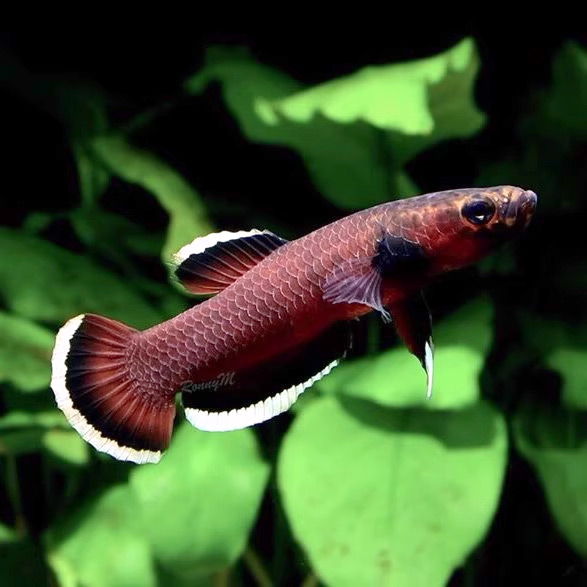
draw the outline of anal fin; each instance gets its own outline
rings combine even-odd
[[[345,354],[351,344],[350,325],[346,323],[338,323],[310,342],[301,345],[265,363],[237,372],[224,372],[211,381],[187,382],[182,383],[182,400],[187,418],[193,426],[203,430],[225,431],[247,427],[267,420],[287,410],[304,390],[331,371]]]

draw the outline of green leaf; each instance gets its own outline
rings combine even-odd
[[[54,93],[54,97],[58,114],[68,127],[73,155],[77,165],[79,186],[83,206],[92,206],[109,186],[112,175],[107,168],[97,162],[92,155],[87,143],[94,137],[108,132],[109,124],[106,109],[106,99],[102,92],[96,88],[79,83],[61,80],[48,80],[47,89]]]
[[[77,511],[48,532],[47,537],[49,562],[61,585],[65,587],[155,587],[156,581],[154,566],[151,557],[148,543],[138,531],[135,521],[140,508],[134,495],[127,486],[116,486]]]
[[[150,326],[160,321],[162,316],[126,285],[124,278],[110,273],[97,265],[86,257],[80,256],[35,237],[4,228],[0,232],[0,248],[2,255],[0,262],[0,295],[10,309],[16,313],[32,319],[62,322],[81,312],[93,312],[121,320],[140,328]]]
[[[478,68],[478,61],[473,40],[466,38],[450,50],[433,57],[399,64],[366,67],[351,75],[343,77],[297,93],[284,99],[271,101],[260,99],[257,103],[258,115],[269,125],[278,125],[283,118],[300,123],[309,123],[317,114],[343,125],[363,121],[371,126],[387,131],[395,131],[405,135],[430,136],[437,132],[436,140],[453,136],[466,136],[478,131],[483,122],[483,117],[473,103],[472,87]]]
[[[563,134],[575,139],[583,140],[587,135],[587,120],[585,116],[585,104],[587,100],[587,51],[577,43],[567,42],[556,55],[553,65],[552,80],[552,87],[541,96],[539,103],[539,116],[536,120],[545,131],[549,129],[558,134]]]
[[[13,529],[1,523],[0,524],[0,544],[10,542],[17,540],[18,536],[17,532]]]
[[[483,118],[472,102],[472,86],[478,70],[478,60],[473,42],[467,38],[455,47],[435,57],[401,64],[365,68],[351,75],[311,88],[303,88],[299,83],[269,67],[256,63],[250,55],[241,49],[213,48],[209,50],[203,70],[186,82],[186,90],[196,94],[212,81],[220,81],[228,107],[250,139],[271,144],[287,145],[300,153],[318,188],[337,205],[349,208],[363,207],[395,197],[411,195],[417,191],[402,169],[402,165],[420,151],[441,140],[471,135],[480,128]]]
[[[66,464],[79,466],[87,463],[89,457],[87,445],[71,427],[61,412],[57,410],[43,412],[26,412],[12,411],[0,418],[0,453],[15,455],[36,452],[42,449]]]
[[[38,428],[32,428],[28,429],[4,430],[0,435],[0,455],[4,454],[14,456],[38,452],[42,445],[42,440],[44,435],[44,431]]]
[[[486,404],[478,404],[468,410],[440,414],[416,410],[390,410],[362,400],[348,399],[341,403],[334,398],[322,398],[309,406],[295,421],[284,442],[278,465],[278,480],[286,512],[294,534],[308,555],[312,566],[324,582],[333,586],[374,585],[400,587],[443,587],[451,574],[484,537],[497,507],[506,464],[507,438],[504,421],[498,413]]]
[[[52,332],[24,318],[0,312],[0,331],[2,335],[0,339],[0,382],[9,382],[24,391],[36,391],[47,387],[50,380],[50,359],[54,341],[54,336]]]
[[[211,47],[207,53],[204,69],[186,82],[186,90],[191,93],[200,93],[210,82],[219,81],[229,110],[239,123],[244,134],[253,141],[289,146],[300,153],[319,190],[339,205],[350,208],[375,199],[384,200],[394,188],[394,177],[379,159],[378,147],[381,141],[373,129],[364,124],[344,128],[323,118],[317,119],[310,125],[302,125],[284,120],[280,125],[266,124],[263,114],[263,105],[270,101],[279,100],[304,88],[300,83],[272,68],[256,62],[245,49],[230,47]]]
[[[394,407],[420,406],[435,410],[460,408],[474,404],[480,396],[479,376],[492,340],[492,307],[486,299],[480,299],[470,303],[440,323],[434,332],[435,351],[434,393],[431,400],[426,400],[426,376],[420,364],[402,345],[374,356],[370,356],[343,363],[328,376],[318,383],[319,389],[327,393],[337,393],[371,400],[383,405]]]
[[[111,181],[112,175],[110,171],[96,161],[87,147],[81,140],[73,143],[73,150],[78,169],[79,185],[82,202],[85,206],[92,206],[107,189]]]
[[[86,464],[89,460],[89,454],[88,445],[79,435],[75,430],[63,430],[56,429],[48,431],[43,437],[42,442],[44,448],[51,454],[68,465],[81,466]]]
[[[214,46],[207,49],[204,66],[200,72],[185,81],[185,88],[188,93],[199,94],[211,83],[217,81],[221,83],[227,105],[247,136],[254,140],[271,143],[276,141],[278,137],[273,128],[267,126],[253,109],[258,100],[268,100],[281,98],[302,88],[302,84],[294,80],[285,74],[268,66],[256,62],[247,49],[240,47],[232,47]]]
[[[587,352],[582,348],[559,347],[552,350],[546,358],[546,362],[549,367],[559,372],[562,377],[563,381],[562,391],[563,395],[563,402],[566,406],[581,409],[587,409],[587,373],[585,367],[587,364]]]
[[[169,572],[183,578],[191,578],[223,568],[233,563],[243,551],[256,516],[268,477],[268,466],[261,460],[254,436],[250,430],[241,430],[228,433],[204,433],[184,423],[176,433],[169,451],[158,466],[144,466],[133,470],[130,483],[141,509],[142,533],[149,542],[158,561]]]
[[[530,312],[521,313],[521,320],[528,346],[539,355],[547,366],[560,374],[562,381],[562,400],[564,405],[570,408],[583,409],[587,408],[587,375],[585,371],[585,365],[587,361],[587,328],[576,322],[569,324],[560,320],[548,319]]]
[[[159,256],[164,236],[156,233],[148,233],[138,225],[117,214],[102,210],[96,206],[85,206],[71,212],[69,218],[79,238],[94,251],[98,251],[103,255],[124,268],[134,269],[133,262],[126,257],[127,251],[131,250],[143,255]]]
[[[165,234],[158,232],[148,232],[138,225],[119,215],[93,206],[85,206],[71,212],[68,217],[78,236],[93,252],[97,252],[117,267],[125,274],[127,284],[137,292],[156,300],[163,317],[173,317],[187,309],[184,289],[181,294],[167,283],[157,282],[142,273],[141,266],[137,265],[135,257],[131,256],[130,252],[144,256],[159,256],[165,240]]]
[[[137,184],[153,194],[169,216],[169,224],[166,242],[162,252],[163,259],[167,262],[172,261],[172,255],[184,245],[197,237],[208,233],[213,230],[203,203],[198,193],[177,171],[151,153],[131,145],[123,136],[111,135],[96,138],[91,143],[91,148],[94,155],[115,174],[130,183]]]
[[[215,572],[233,563],[244,549],[261,500],[268,475],[268,467],[260,458],[254,436],[249,429],[223,434],[202,433],[185,424],[179,428],[169,451],[158,465],[133,468],[128,485],[114,487],[61,520],[47,534],[49,561],[61,584],[75,586],[146,586],[156,584],[154,564],[158,564],[157,575],[165,585],[206,585]]]
[[[537,410],[526,407],[518,415],[514,421],[514,437],[518,448],[522,454],[533,466],[544,489],[550,510],[560,530],[570,544],[583,558],[587,557],[587,473],[587,414],[569,411]]]
[[[61,411],[57,410],[33,413],[27,412],[13,411],[0,417],[0,432],[5,430],[31,428],[54,429],[52,428],[70,429],[70,426]]]
[[[43,445],[43,440],[48,432],[59,427],[64,428],[69,428],[64,416],[56,410],[51,412],[37,413],[30,413],[13,411],[0,417],[0,454],[13,455],[13,456],[40,451]]]

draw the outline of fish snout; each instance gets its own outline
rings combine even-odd
[[[518,215],[524,223],[524,228],[526,228],[531,220],[537,205],[537,196],[535,192],[531,190],[525,190],[521,195],[519,199],[518,211]]]
[[[512,194],[506,207],[503,219],[505,225],[512,228],[517,227],[524,229],[527,227],[532,217],[537,205],[537,196],[535,192],[531,190],[520,190],[516,193]]]

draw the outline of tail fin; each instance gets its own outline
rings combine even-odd
[[[52,368],[53,372],[51,384],[58,406],[81,436],[98,450],[105,452],[120,460],[127,460],[139,463],[158,462],[162,452],[169,444],[175,412],[174,397],[155,393],[142,387],[130,374],[127,352],[129,342],[139,332],[119,322],[92,314],[73,317],[58,332],[52,358]]]

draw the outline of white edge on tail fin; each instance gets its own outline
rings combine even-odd
[[[270,419],[288,410],[291,406],[303,392],[317,381],[329,374],[332,369],[338,365],[340,358],[329,364],[321,371],[306,381],[291,387],[275,395],[257,403],[243,408],[222,412],[212,412],[190,408],[185,409],[186,418],[196,428],[207,431],[226,431],[244,428]]]
[[[209,234],[195,239],[191,242],[183,246],[178,252],[173,255],[174,262],[178,267],[184,261],[192,255],[202,253],[207,249],[212,247],[220,242],[225,242],[250,236],[270,233],[266,230],[262,230],[253,229],[249,231],[236,231],[238,232],[225,231]]]
[[[107,453],[119,460],[131,461],[139,464],[148,463],[157,463],[161,457],[161,451],[139,450],[128,447],[122,446],[115,441],[103,436],[100,431],[94,428],[74,406],[70,393],[66,386],[66,375],[67,371],[66,360],[70,350],[70,343],[73,336],[83,322],[85,315],[82,314],[71,319],[60,329],[57,335],[52,357],[52,375],[51,384],[57,404],[75,430],[90,444],[98,450]]]

